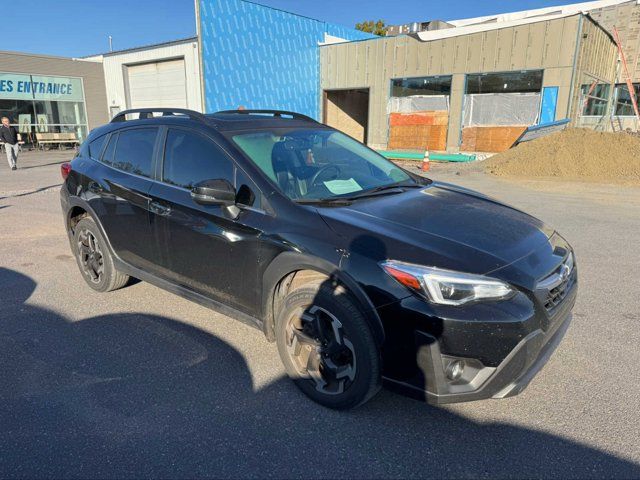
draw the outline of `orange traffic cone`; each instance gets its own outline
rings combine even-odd
[[[430,151],[426,150],[424,156],[424,158],[422,164],[422,171],[429,171],[430,167],[429,152]]]

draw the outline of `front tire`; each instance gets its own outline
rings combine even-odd
[[[339,410],[354,408],[366,402],[376,394],[381,385],[381,363],[379,349],[363,314],[347,291],[341,287],[335,288],[325,282],[321,284],[305,285],[288,294],[283,301],[276,318],[276,340],[280,356],[288,374],[302,391],[314,401],[326,407]]]
[[[120,272],[115,268],[114,263],[106,242],[95,222],[89,216],[80,220],[75,227],[73,238],[73,248],[79,269],[88,285],[93,289],[99,292],[108,292],[124,287],[129,280],[129,276]]]

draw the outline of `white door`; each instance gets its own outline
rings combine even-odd
[[[130,108],[166,107],[175,108],[188,108],[186,93],[185,66],[183,59],[179,59],[131,66],[127,67],[130,104]]]

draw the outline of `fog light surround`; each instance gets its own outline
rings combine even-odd
[[[452,381],[455,381],[461,378],[464,372],[465,364],[464,360],[456,360],[451,362],[450,362],[446,368],[445,373],[448,379]]]

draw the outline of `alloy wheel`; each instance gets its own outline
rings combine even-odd
[[[330,311],[315,305],[309,307],[296,309],[289,318],[286,325],[286,346],[291,360],[300,377],[307,379],[314,384],[316,390],[325,394],[334,395],[340,394],[347,390],[354,381],[356,372],[356,357],[353,345],[345,333],[341,322]]]
[[[78,236],[78,253],[83,272],[93,283],[100,283],[104,272],[104,258],[98,242],[93,233],[87,229],[83,229]]]

